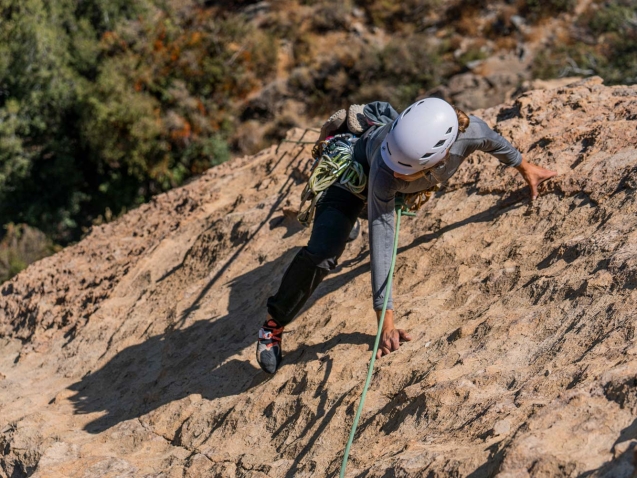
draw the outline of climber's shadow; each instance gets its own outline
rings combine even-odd
[[[76,392],[70,399],[74,405],[77,414],[100,414],[84,428],[91,433],[100,433],[123,421],[143,416],[166,404],[197,395],[209,400],[240,394],[271,378],[261,370],[253,357],[256,331],[263,317],[265,301],[275,290],[285,269],[298,249],[292,248],[273,261],[265,263],[232,281],[227,315],[198,321],[184,328],[177,328],[121,350],[100,369],[88,374],[68,388]],[[324,353],[339,343],[372,344],[374,337],[363,334],[339,334],[323,343],[287,351],[284,363],[299,363],[318,359],[320,353]],[[247,350],[251,351],[246,359],[230,358]]]

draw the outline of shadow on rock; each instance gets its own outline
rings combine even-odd
[[[637,418],[629,426],[623,429],[614,444],[612,450],[614,458],[607,462],[597,469],[584,472],[578,476],[578,478],[597,477],[629,478],[635,476],[635,472],[637,468]]]
[[[168,403],[196,393],[209,400],[242,393],[269,377],[256,366],[256,361],[231,359],[248,347],[254,347],[257,330],[264,318],[265,301],[275,288],[272,278],[280,275],[295,252],[294,248],[282,254],[277,260],[265,263],[232,281],[227,315],[198,321],[187,327],[170,329],[143,342],[123,349],[98,370],[88,374],[70,387],[76,394],[71,398],[78,414],[101,412],[106,413],[85,427],[90,433],[99,433],[122,421],[141,416]]]
[[[257,331],[265,315],[265,301],[278,285],[278,280],[296,252],[294,247],[274,261],[266,263],[232,281],[228,315],[196,322],[185,328],[168,330],[141,343],[123,349],[98,370],[88,374],[70,387],[76,394],[70,399],[74,404],[77,414],[105,413],[84,427],[89,433],[100,433],[123,421],[142,416],[166,404],[197,394],[208,400],[241,394],[271,377],[256,366],[256,360],[239,360],[232,357],[255,345]],[[319,353],[323,353],[340,343],[372,343],[373,337],[361,334],[341,334],[323,343],[290,351],[285,354],[284,363],[300,363],[317,359]],[[312,302],[332,290],[326,288],[313,298]]]

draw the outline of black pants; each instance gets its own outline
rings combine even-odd
[[[268,299],[267,304],[268,312],[280,326],[285,326],[292,321],[327,274],[337,266],[337,262],[344,250],[349,235],[355,223],[365,204],[363,200],[348,191],[332,185],[324,194],[318,202],[311,235],[308,245],[302,248],[296,255],[286,271],[276,294]]]

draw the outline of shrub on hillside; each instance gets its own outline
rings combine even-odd
[[[0,283],[10,279],[27,267],[28,265],[53,253],[57,250],[46,236],[42,232],[23,224],[15,225],[11,223],[6,225],[0,235]]]
[[[573,12],[577,4],[577,0],[521,0],[518,4],[520,14],[532,22],[537,22],[545,18],[550,18],[560,14]]]
[[[604,78],[607,84],[626,84],[637,83],[637,27],[634,23],[637,19],[637,9],[631,0],[621,0],[617,2],[599,2],[591,4],[588,10],[578,19],[577,26],[589,34],[591,41],[585,43],[574,39],[568,42],[555,42],[549,45],[536,56],[533,66],[534,75],[541,78],[550,78],[560,76],[597,74]]]
[[[368,46],[346,51],[323,62],[315,68],[298,68],[290,76],[289,85],[295,96],[306,104],[312,115],[324,115],[353,103],[362,103],[378,100],[388,101],[398,108],[406,107],[418,96],[441,81],[447,71],[455,66],[445,64],[438,48],[426,34],[416,34],[405,37],[395,37],[384,48],[376,48]]]
[[[442,0],[408,0],[397,2],[386,0],[373,0],[369,1],[361,1],[357,2],[358,6],[363,9],[373,25],[384,28],[392,32],[410,31],[415,27],[422,27],[423,20],[433,11],[439,10],[443,9],[444,3]]]
[[[311,21],[312,29],[318,33],[323,33],[338,30],[346,30],[349,26],[349,19],[351,12],[352,6],[350,1],[336,0],[331,0],[324,2],[314,3],[314,10],[311,17]]]

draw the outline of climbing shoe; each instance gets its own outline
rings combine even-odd
[[[347,124],[349,131],[356,135],[360,135],[370,127],[370,126],[364,113],[364,109],[365,105],[351,105],[348,110],[347,115]]]
[[[343,125],[347,119],[347,112],[345,109],[341,109],[333,114],[323,125],[321,128],[319,139],[318,141],[324,141],[329,137],[334,135]]]
[[[271,319],[266,321],[260,329],[258,335],[258,339],[256,355],[258,363],[265,372],[272,374],[276,372],[282,360],[282,351],[281,347],[282,337],[284,327],[279,326],[274,320]]]

